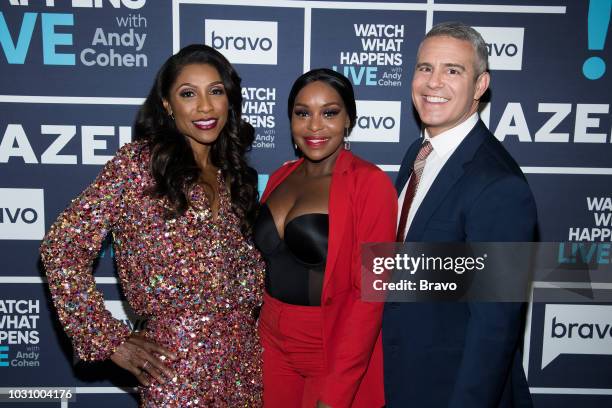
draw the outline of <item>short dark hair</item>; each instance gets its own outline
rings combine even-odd
[[[427,33],[423,41],[431,37],[444,36],[470,42],[475,52],[475,73],[476,77],[482,73],[488,71],[488,50],[485,42],[480,33],[470,26],[460,22],[451,21],[453,22],[445,22],[437,24]]]
[[[287,111],[290,122],[296,97],[302,88],[309,84],[317,81],[321,81],[330,86],[339,94],[342,99],[350,121],[349,128],[349,133],[356,124],[357,116],[354,92],[351,82],[343,75],[333,70],[325,68],[318,68],[307,72],[297,78],[293,85],[289,94],[288,100]]]

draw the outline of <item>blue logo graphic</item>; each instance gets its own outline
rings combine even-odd
[[[335,65],[331,67],[335,71],[339,72],[345,76],[351,81],[353,85],[358,86],[363,84],[367,86],[377,86],[377,75],[378,67],[350,66],[340,66],[341,70]]]
[[[588,50],[602,51],[604,47],[611,15],[612,4],[612,0],[591,0],[589,5],[588,22]],[[602,58],[593,56],[587,59],[583,65],[583,73],[588,79],[593,80],[599,79],[604,75],[606,68],[606,63]]]
[[[55,33],[55,26],[74,26],[74,14],[41,13],[41,25],[43,49],[43,61],[44,65],[75,65],[75,54],[71,53],[56,53],[56,46],[62,46],[73,45],[73,36],[69,33]],[[4,14],[0,11],[0,44],[4,52],[6,59],[9,64],[24,64],[36,24],[36,21],[39,13],[24,12],[21,27],[17,36],[16,42],[13,41]]]
[[[260,197],[261,197],[264,191],[268,181],[269,177],[269,175],[267,174],[259,174],[258,177],[258,190]]]
[[[559,264],[576,264],[599,265],[605,265],[612,263],[612,244],[608,243],[586,242],[575,242],[571,243],[559,243],[558,260]]]
[[[2,353],[10,351],[8,346],[0,346],[0,367],[8,367],[9,365],[8,358],[8,354]],[[2,361],[5,360],[7,361]]]

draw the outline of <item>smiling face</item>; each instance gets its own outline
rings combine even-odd
[[[446,36],[435,36],[426,39],[421,45],[417,57],[417,62],[412,82],[412,101],[421,119],[431,138],[461,123],[478,110],[478,101],[489,86],[489,74],[485,72],[476,77],[475,70],[475,52],[470,42]]]
[[[341,149],[345,131],[350,125],[350,120],[341,96],[329,85],[321,81],[314,81],[303,87],[296,96],[291,117],[291,128],[294,141],[307,160],[317,162],[327,159],[335,160]]]
[[[177,130],[186,137],[195,152],[209,148],[217,139],[227,121],[229,104],[222,78],[214,67],[208,64],[191,64],[183,67],[170,89],[168,99],[163,100],[164,107],[168,113],[173,115]]]

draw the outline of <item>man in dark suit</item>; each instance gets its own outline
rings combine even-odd
[[[412,99],[423,125],[423,136],[409,148],[401,166],[396,183],[401,211],[397,241],[426,242],[496,242],[507,241],[526,242],[535,240],[537,216],[534,200],[526,180],[518,165],[480,120],[478,114],[479,100],[488,88],[490,77],[487,71],[487,48],[481,36],[472,28],[460,23],[442,23],[432,28],[419,47],[412,85]],[[520,342],[523,329],[524,304],[516,303],[432,303],[388,303],[385,307],[383,322],[383,340],[386,402],[388,408],[425,407],[481,408],[504,407],[531,407],[531,401],[521,361]]]

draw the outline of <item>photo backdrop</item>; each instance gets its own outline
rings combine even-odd
[[[612,50],[609,32],[611,0],[436,0],[379,2],[263,0],[259,1],[165,0],[2,0],[0,6],[0,260],[0,387],[76,387],[76,401],[54,404],[64,407],[136,406],[133,377],[109,363],[86,364],[75,361],[69,342],[58,324],[39,263],[38,246],[46,230],[68,203],[88,185],[121,145],[131,140],[131,123],[163,61],[186,44],[204,42],[220,50],[234,64],[243,80],[244,116],[257,130],[251,161],[259,172],[261,191],[271,171],[294,156],[285,105],[292,80],[312,67],[330,67],[349,77],[357,92],[359,121],[351,137],[351,150],[381,167],[394,179],[405,150],[420,135],[410,97],[410,84],[418,43],[434,23],[457,19],[475,27],[488,43],[492,80],[490,99],[480,116],[520,164],[536,196],[542,241],[597,241],[609,252],[598,261],[609,264],[612,226],[612,148],[610,110]],[[524,364],[536,407],[612,407],[612,304],[562,305],[537,302],[538,293],[552,289],[535,286],[524,339]],[[98,288],[105,294],[108,310],[131,326],[144,324],[142,320],[126,311],[113,268],[111,247],[103,247],[95,273]],[[574,324],[592,331],[565,330]]]

